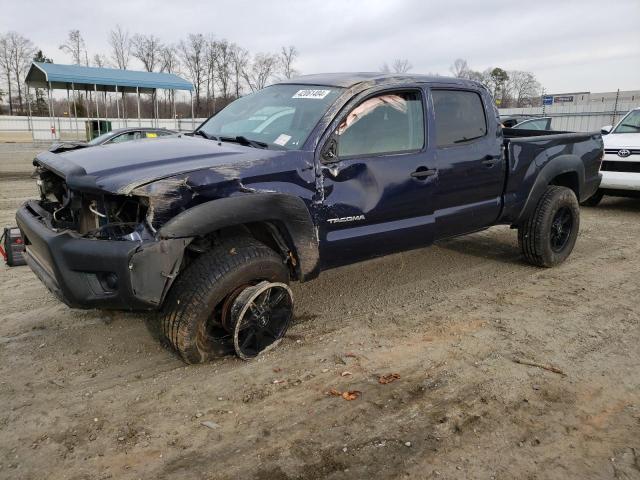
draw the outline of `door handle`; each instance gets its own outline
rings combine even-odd
[[[482,161],[483,165],[490,167],[494,166],[499,160],[502,157],[498,155],[495,156],[491,155],[486,155]]]
[[[437,170],[435,169],[426,169],[425,167],[421,167],[415,171],[411,173],[411,177],[422,179],[427,178],[433,176],[437,174]]]

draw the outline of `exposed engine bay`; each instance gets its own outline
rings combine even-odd
[[[64,179],[52,172],[42,167],[38,167],[34,174],[38,179],[37,183],[40,190],[41,201],[40,205],[43,209],[51,214],[51,226],[56,229],[65,229],[72,230],[87,238],[113,240],[141,241],[154,238],[154,231],[147,218],[150,209],[148,199],[144,197],[104,194],[91,194],[70,190],[67,186]]]

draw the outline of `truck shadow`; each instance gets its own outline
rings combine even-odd
[[[521,255],[517,242],[517,231],[513,229],[513,239],[500,238],[489,233],[485,231],[474,234],[439,241],[435,244],[441,248],[465,255],[470,255],[475,257],[493,260],[501,263],[517,265],[526,265]]]
[[[640,198],[612,197],[605,196],[601,203],[595,207],[580,207],[592,210],[610,211],[629,212],[633,213],[637,212],[640,213]]]

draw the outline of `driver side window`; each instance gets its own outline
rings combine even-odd
[[[338,140],[338,156],[343,157],[407,152],[420,150],[424,144],[424,116],[421,95],[417,92],[387,92],[370,98],[357,105],[341,122],[336,132]]]

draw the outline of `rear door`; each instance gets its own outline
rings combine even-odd
[[[435,147],[435,167],[438,171],[438,182],[435,196],[436,236],[440,238],[466,233],[489,226],[498,218],[501,208],[506,166],[504,161],[500,127],[488,95],[484,96],[480,90],[444,87],[431,87],[431,94],[433,122],[434,127],[430,133],[430,140]]]
[[[322,261],[325,267],[334,266],[427,244],[433,240],[433,196],[437,175],[432,167],[433,159],[425,140],[426,124],[424,94],[423,89],[386,90],[366,96],[354,102],[336,123],[334,134],[327,143],[334,142],[333,158],[323,158],[320,169],[322,208],[318,210],[318,219]]]

